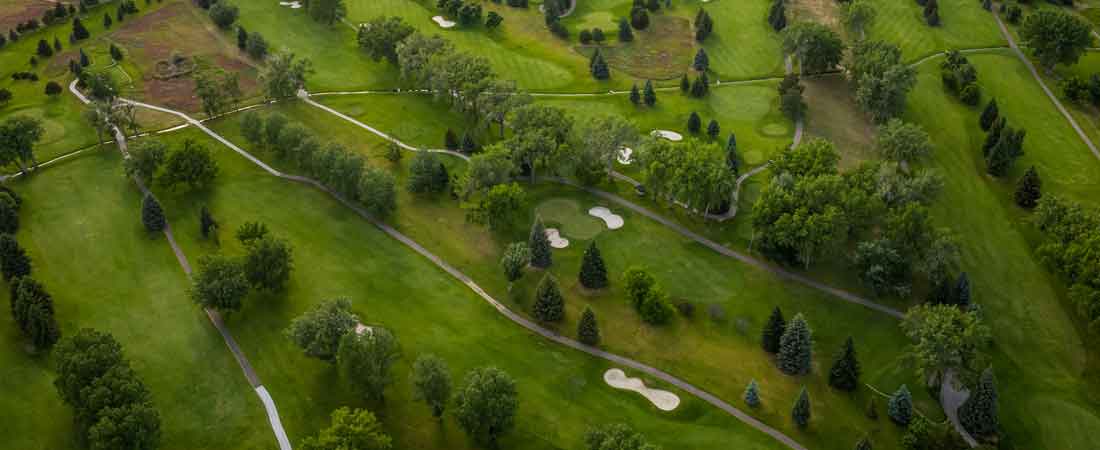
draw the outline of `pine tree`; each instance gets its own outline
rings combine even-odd
[[[465,134],[464,132],[461,142],[461,148],[463,152],[467,154],[471,154],[477,150],[477,144],[473,137],[472,133],[468,130]]]
[[[457,136],[455,132],[451,129],[447,129],[445,133],[445,148],[450,150],[454,150],[458,149],[460,144]]]
[[[633,85],[629,95],[629,98],[632,104],[637,105],[641,102],[641,95],[639,91],[636,83]]]
[[[605,60],[601,54],[597,52],[595,61],[592,67],[592,74],[595,79],[601,80],[605,80],[610,78],[610,71],[608,66]]]
[[[989,131],[993,124],[998,119],[999,113],[995,97],[987,103],[980,117],[980,125],[983,131]]]
[[[682,77],[680,83],[680,90],[685,93],[689,92],[691,88],[691,84],[687,74],[685,73]]]
[[[958,410],[960,422],[967,431],[976,436],[987,436],[995,434],[999,426],[998,413],[998,395],[996,389],[996,382],[991,366],[983,371],[977,386]]]
[[[203,238],[208,238],[213,231],[217,228],[217,224],[206,205],[203,205],[200,212],[200,231]]]
[[[88,56],[84,51],[82,47],[79,51],[80,59],[80,66],[82,67],[86,67],[90,65],[90,60]]]
[[[577,335],[580,342],[586,345],[593,346],[597,346],[600,341],[600,334],[594,312],[587,306],[582,314],[580,321],[578,323]]]
[[[717,138],[721,131],[720,126],[716,119],[712,119],[708,124],[707,129],[707,135],[712,139]]]
[[[44,58],[47,58],[53,55],[53,49],[49,43],[44,39],[40,39],[38,43],[36,54]]]
[[[644,86],[643,93],[643,99],[644,103],[648,106],[654,106],[657,100],[656,92],[654,88],[651,80],[647,80]]]
[[[785,15],[785,9],[784,0],[774,0],[769,11],[768,22],[776,32],[783,30],[787,26],[787,22]]]
[[[811,418],[811,405],[808,392],[804,386],[800,391],[792,410],[792,419],[799,428],[805,428],[808,424]]]
[[[557,283],[553,276],[550,273],[546,273],[536,289],[536,296],[533,308],[533,314],[535,318],[541,322],[560,322],[564,317],[564,301]]]
[[[703,72],[707,71],[709,68],[709,58],[704,48],[700,48],[696,54],[693,61],[693,67],[696,71]]]
[[[31,273],[31,262],[25,251],[11,234],[0,234],[0,272],[6,280],[10,280],[26,276]]]
[[[161,232],[165,227],[165,216],[160,204],[152,195],[147,194],[143,197],[142,206],[142,222],[147,230],[151,232]]]
[[[853,338],[850,335],[846,340],[842,349],[838,355],[830,371],[829,378],[829,384],[833,387],[842,390],[851,392],[857,388],[861,371],[854,346]]]
[[[706,74],[704,73],[695,79],[691,86],[691,95],[695,97],[702,97],[706,95],[708,88],[706,80]]]
[[[963,271],[957,281],[954,291],[954,304],[963,307],[969,307],[971,300],[971,288],[967,273]]]
[[[737,145],[735,133],[730,133],[725,150],[726,152],[726,160],[727,166],[735,175],[739,173],[740,162],[739,161],[739,156],[737,150]]]
[[[74,17],[72,25],[72,36],[74,40],[80,40],[87,39],[90,35],[90,34],[78,17]]]
[[[626,18],[621,18],[619,24],[618,37],[621,42],[631,42],[633,39],[633,35],[630,23],[628,22]]]
[[[1041,180],[1034,166],[1031,166],[1019,181],[1015,193],[1015,201],[1021,207],[1028,209],[1034,208],[1041,197]]]
[[[781,337],[777,359],[780,370],[789,375],[804,375],[809,373],[812,367],[812,332],[803,315],[799,313],[794,316]]]
[[[531,266],[544,269],[549,268],[552,264],[552,259],[551,248],[549,240],[546,236],[545,228],[542,222],[541,218],[537,217],[532,227],[528,244],[531,256],[530,261]]]
[[[53,43],[53,45],[55,52],[60,52],[62,49],[62,45],[59,39],[55,36]]]
[[[754,379],[749,382],[746,388],[743,397],[745,404],[752,408],[756,408],[760,406],[759,390],[758,386]]]
[[[601,54],[601,50],[597,47],[596,49],[590,57],[589,64],[589,68],[590,72],[592,71],[597,59],[599,58]]]
[[[890,398],[888,405],[888,416],[896,423],[902,425],[908,425],[912,418],[912,410],[913,408],[911,394],[906,385],[902,385]]]
[[[689,132],[694,133],[698,133],[701,128],[701,119],[697,112],[693,111],[689,117],[687,124],[687,128]]]
[[[863,436],[856,444],[854,450],[873,450],[871,442],[867,436]]]
[[[991,151],[998,143],[1002,132],[1006,126],[1006,117],[1000,116],[994,120],[990,128],[987,132],[986,138],[982,145],[983,156],[988,157]]]
[[[27,305],[27,326],[26,333],[36,349],[45,349],[53,346],[58,340],[60,336],[59,328],[54,315],[54,311],[52,305],[40,302],[35,302]]]
[[[592,289],[601,289],[607,287],[608,283],[608,276],[604,261],[595,241],[592,241],[583,256],[582,264],[579,275],[579,281],[585,288]]]
[[[243,26],[237,25],[237,35],[236,37],[237,41],[237,45],[240,50],[246,50],[247,46],[248,38],[248,32]]]
[[[762,347],[766,352],[774,354],[779,352],[780,342],[781,337],[784,333],[786,326],[786,322],[780,309],[777,305],[771,313],[763,329],[762,336]]]
[[[104,15],[103,22],[104,28],[109,29],[112,25],[113,22],[111,17],[109,13],[105,13]]]

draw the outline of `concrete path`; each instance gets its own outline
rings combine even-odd
[[[259,379],[228,329],[224,324],[218,312],[211,309],[203,308],[211,322],[219,332],[250,384],[256,391],[267,413],[271,426],[281,450],[292,450],[289,440],[281,423],[274,401],[260,382]],[[189,279],[192,273],[192,268],[186,256],[174,238],[170,224],[166,223],[163,231],[179,264]],[[127,138],[120,128],[112,125],[118,147],[124,158],[129,159]],[[198,122],[183,114],[162,108],[158,108],[138,102],[120,99],[120,101],[165,112],[172,113],[183,118],[188,122],[210,132]],[[90,100],[79,91],[75,80],[69,85],[69,89],[82,103],[89,104]],[[143,195],[153,195],[140,179],[135,177],[133,180]]]
[[[969,398],[969,390],[962,386],[955,386],[962,383],[955,379],[954,372],[948,371],[944,376],[941,386],[940,395],[940,402],[948,419],[971,448],[977,447],[978,443],[961,424],[958,418],[958,408]]]

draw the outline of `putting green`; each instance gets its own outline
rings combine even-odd
[[[576,200],[561,198],[553,198],[543,202],[536,207],[536,212],[542,219],[547,227],[558,227],[563,237],[588,240],[595,237],[606,228],[602,221],[587,214]]]

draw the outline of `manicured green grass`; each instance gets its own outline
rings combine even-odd
[[[343,95],[314,97],[314,100],[339,111],[380,130],[408,144],[424,148],[443,148],[445,144],[445,134],[448,129],[453,130],[459,138],[466,132],[473,132],[479,143],[484,143],[488,139],[495,137],[500,128],[494,125],[492,133],[484,131],[484,126],[478,127],[471,123],[467,116],[451,111],[443,104],[433,100],[431,95],[413,94],[396,94]],[[320,110],[312,109],[318,114],[327,114]],[[342,120],[333,116],[327,116],[333,120]]]
[[[911,370],[900,363],[904,341],[896,322],[864,308],[848,304],[723,257],[643,217],[559,185],[541,183],[528,188],[530,199],[518,222],[508,232],[492,233],[465,220],[465,214],[450,200],[399,193],[399,212],[390,223],[469,275],[492,294],[508,300],[512,308],[527,312],[539,273],[531,273],[509,290],[497,263],[504,246],[511,242],[525,240],[534,207],[548,200],[576,202],[582,211],[597,205],[610,206],[627,221],[623,229],[601,232],[597,238],[612,276],[612,290],[593,296],[577,288],[576,275],[586,240],[566,235],[573,241],[568,249],[556,250],[553,272],[561,281],[567,301],[567,318],[558,330],[571,336],[583,306],[591,306],[600,318],[608,349],[660,366],[736,404],[750,378],[761,382],[765,406],[754,414],[813,448],[848,448],[861,433],[873,433],[884,448],[896,448],[900,429],[885,422],[872,422],[862,414],[869,392],[864,389],[852,397],[829,389],[823,380],[833,353],[848,334],[856,336],[866,373],[864,380],[888,392],[904,382],[917,387]],[[815,376],[792,378],[781,375],[759,347],[758,332],[769,310],[779,304],[789,316],[803,311],[815,328],[816,349]],[[688,301],[698,306],[693,319],[678,319],[664,328],[643,325],[626,300],[618,276],[630,265],[648,266],[677,302]],[[333,121],[306,106],[280,105],[273,108],[372,157],[376,165],[393,167],[379,157],[380,150],[368,134]],[[807,432],[795,429],[788,418],[790,404],[801,385],[808,385],[821,416]],[[227,119],[214,127],[235,141],[241,141],[237,122]],[[928,396],[917,388],[920,409],[938,417],[938,409]],[[722,310],[723,319],[710,320],[707,313],[711,305]],[[405,178],[407,158],[397,170],[399,182]],[[452,166],[452,172],[460,171],[462,166]]]
[[[991,13],[981,8],[980,2],[971,0],[945,0],[939,2],[939,13],[942,24],[938,27],[928,27],[923,18],[922,7],[912,0],[896,0],[874,3],[877,13],[876,19],[868,32],[868,39],[884,40],[898,45],[902,50],[905,60],[911,61],[938,52],[950,49],[995,47],[1008,45],[1001,34]]]
[[[285,294],[250,297],[244,309],[226,320],[260,376],[279,405],[282,420],[294,442],[326,425],[329,411],[344,405],[367,406],[380,414],[399,448],[471,448],[464,435],[450,416],[441,425],[431,418],[428,407],[412,399],[408,370],[417,356],[432,352],[447,359],[456,382],[471,368],[489,365],[500,367],[514,376],[519,386],[520,405],[516,430],[504,437],[502,448],[544,449],[577,448],[588,425],[626,421],[666,448],[780,448],[779,444],[714,408],[684,394],[681,409],[664,414],[637,395],[609,388],[601,379],[607,363],[567,349],[525,332],[500,314],[457,281],[329,197],[313,188],[267,175],[237,155],[220,149],[216,152],[221,169],[218,182],[208,193],[166,196],[165,205],[179,241],[192,260],[220,249],[199,237],[197,218],[200,205],[207,204],[220,224],[221,251],[235,255],[242,251],[231,235],[242,222],[258,220],[267,224],[274,234],[288,239],[294,247],[295,271]],[[333,366],[306,357],[281,333],[291,319],[322,300],[340,296],[348,296],[364,322],[392,330],[400,338],[403,351],[384,405],[367,405],[343,386]],[[459,241],[467,239],[448,226],[449,218],[436,227],[438,238]],[[189,130],[164,139],[172,142],[201,136]],[[229,137],[238,142],[233,122],[217,122],[215,127],[230,129]],[[200,138],[205,145],[215,145],[211,139]]]
[[[594,238],[602,232],[607,230],[605,223],[601,220],[589,215],[586,209],[582,208],[579,202],[564,198],[553,198],[540,203],[534,208],[534,213],[543,220],[547,227],[558,227],[562,236],[590,240]]]
[[[703,43],[710,59],[710,68],[721,80],[757,78],[783,75],[783,57],[780,47],[779,35],[767,24],[766,17],[771,2],[767,0],[757,0],[739,1],[719,0],[704,4],[698,0],[684,0],[683,5],[687,10],[686,15],[693,18],[696,11],[700,8],[705,8],[715,21],[715,32]]]
[[[969,272],[976,302],[982,305],[984,316],[994,331],[993,364],[998,374],[1001,421],[1017,448],[1085,449],[1095,447],[1090,437],[1079,431],[1099,428],[1095,358],[1088,352],[1091,340],[1073,316],[1072,307],[1063,301],[1063,284],[1038,263],[1033,251],[1038,238],[1028,216],[1010,200],[1015,178],[1027,165],[1036,164],[1044,178],[1044,194],[1083,195],[1082,174],[1093,172],[1097,164],[1082,146],[1015,57],[1006,54],[968,56],[977,68],[984,92],[997,96],[1002,111],[1028,131],[1024,157],[1007,181],[993,180],[985,175],[979,149],[984,136],[977,124],[978,110],[967,108],[943,93],[938,69],[930,64],[921,68],[917,89],[911,95],[907,117],[931,130],[937,147],[932,165],[943,172],[946,182],[944,192],[933,208],[938,222],[955,230],[961,247],[963,269]]]
[[[118,339],[136,371],[148,387],[162,419],[163,449],[268,449],[275,444],[261,405],[217,332],[186,294],[188,282],[162,234],[148,234],[139,222],[141,195],[121,171],[121,158],[113,148],[79,157],[12,184],[24,197],[19,238],[34,262],[33,276],[44,284],[52,295],[63,337],[86,327],[112,333]],[[8,313],[0,316],[0,386],[6,393],[0,401],[0,422],[4,422],[6,446],[24,449],[53,449],[78,448],[70,409],[62,404],[53,386],[53,365],[48,354],[30,356],[23,351],[24,340],[16,331]],[[7,304],[8,288],[0,294]]]

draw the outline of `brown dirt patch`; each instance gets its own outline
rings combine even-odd
[[[843,24],[841,20],[842,15],[841,7],[836,0],[794,0],[791,4],[791,8],[794,21],[803,21],[816,22],[828,26],[838,32],[843,32]]]
[[[8,30],[16,28],[17,24],[24,23],[31,19],[41,19],[45,11],[53,7],[55,3],[45,0],[0,0],[0,32],[5,33],[5,39]]]

